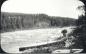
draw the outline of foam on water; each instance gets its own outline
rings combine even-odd
[[[56,40],[54,39],[61,37],[62,35],[61,31],[64,29],[67,29],[68,33],[67,34],[71,32],[73,29],[70,28],[72,27],[65,27],[61,28],[53,28],[41,29],[27,30],[25,30],[13,32],[2,33],[1,36],[1,45],[3,50],[7,52],[14,53],[20,53],[19,50],[20,47],[26,47],[29,46],[27,47],[34,45],[35,46],[36,45],[40,45],[53,42]]]

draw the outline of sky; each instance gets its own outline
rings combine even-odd
[[[76,8],[79,6],[83,5],[83,3],[77,0],[9,0],[5,2],[4,2],[1,8],[1,11],[4,12],[9,12],[20,13],[33,14],[39,14],[44,13],[50,16],[55,16],[68,17],[78,19],[78,16],[82,14],[82,11],[80,11]]]

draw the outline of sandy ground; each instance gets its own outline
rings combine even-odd
[[[30,47],[31,46],[45,44],[50,43],[56,41],[55,39],[61,37],[62,35],[61,31],[65,29],[67,29],[68,33],[67,34],[71,32],[73,29],[70,29],[74,27],[64,27],[62,28],[51,28],[41,29],[27,30],[18,31],[12,32],[1,33],[1,46],[4,51],[10,53],[21,53],[19,50],[20,47],[28,47],[26,46]]]

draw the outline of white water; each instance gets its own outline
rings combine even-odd
[[[2,33],[1,36],[1,46],[4,51],[10,53],[20,53],[19,50],[20,47],[28,47],[38,45],[49,43],[56,41],[55,39],[61,37],[62,35],[61,31],[65,29],[67,29],[68,33],[67,34],[71,32],[73,29],[70,29],[74,27],[64,27],[62,28],[53,28],[41,29],[27,30],[18,31],[12,32]]]

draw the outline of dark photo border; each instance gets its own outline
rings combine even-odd
[[[81,1],[84,4],[85,15],[84,16],[81,16],[78,19],[76,23],[77,24],[77,28],[75,29],[74,33],[76,32],[76,33],[80,32],[82,34],[79,37],[83,44],[82,44],[84,49],[82,53],[78,53],[78,54],[83,54],[86,53],[86,0],[78,0]],[[8,0],[0,0],[0,22],[1,22],[1,7],[3,5],[4,2]],[[1,48],[1,44],[0,44],[0,54],[2,53],[7,53],[5,51],[3,51],[3,49]],[[0,23],[0,31],[1,31],[1,23]],[[39,53],[39,54],[45,54],[45,53]],[[0,36],[0,41],[1,41],[1,36]],[[79,26],[81,26],[80,28]],[[69,52],[68,54],[70,54]],[[63,53],[66,54],[66,53]],[[83,30],[83,29],[85,29]],[[1,43],[1,42],[0,42]],[[38,53],[37,53],[38,54]]]
[[[1,7],[4,2],[8,0],[0,0],[0,32],[1,30]],[[3,50],[1,47],[1,41],[0,43],[0,53],[7,53],[4,51]],[[0,42],[1,40],[1,34],[0,36]]]

